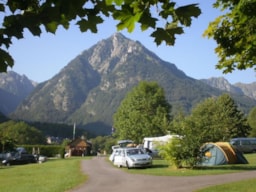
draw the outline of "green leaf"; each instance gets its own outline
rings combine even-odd
[[[143,31],[149,28],[149,27],[154,28],[155,28],[157,20],[156,18],[150,17],[152,16],[148,13],[146,13],[144,12],[141,16],[139,21],[141,24],[141,30]]]
[[[45,23],[46,31],[50,32],[54,34],[56,31],[58,27],[58,23],[54,21],[51,22],[46,24]]]
[[[133,15],[132,11],[131,13],[128,9],[126,9],[122,11],[118,11],[113,14],[113,17],[118,20],[120,20],[120,21],[117,26],[118,31],[119,30],[122,30],[126,28],[127,28],[128,32],[132,32],[133,31],[135,27],[135,23],[139,21],[140,18],[142,13],[138,13],[134,15]]]
[[[186,26],[190,26],[191,25],[192,17],[198,18],[197,17],[201,14],[201,10],[197,7],[197,4],[192,4],[190,5],[178,7],[175,11],[175,12],[177,16],[177,18],[181,23],[182,24]]]
[[[119,6],[123,4],[124,1],[122,0],[114,0],[115,4]]]
[[[177,27],[179,26],[173,27],[175,26],[171,27],[170,27],[171,25],[170,23],[169,28],[165,29],[161,28],[156,28],[158,29],[154,31],[151,35],[151,36],[155,38],[155,41],[157,45],[160,45],[163,41],[166,42],[167,45],[174,45],[175,43],[175,34],[182,34],[184,32],[182,28],[183,27]]]
[[[4,4],[0,3],[0,11],[2,12],[6,11],[5,10]]]
[[[171,2],[169,2],[162,5],[162,11],[158,14],[161,16],[165,19],[166,19],[170,16],[174,16],[175,9],[174,8],[176,4],[177,3]]]
[[[23,30],[24,26],[22,26],[22,24],[20,22],[21,15],[9,15],[11,16],[6,16],[4,19],[3,26],[6,28],[4,32],[10,37],[17,37],[15,38],[19,39],[23,38]]]
[[[0,68],[0,72],[7,72],[7,68],[9,67],[13,67],[14,63],[14,62],[13,58],[5,51],[6,50],[0,49],[0,64],[1,62]]]
[[[89,14],[88,19],[89,20],[83,19],[77,22],[77,25],[79,25],[81,32],[86,32],[87,30],[91,30],[91,32],[96,33],[97,33],[97,24],[104,22],[102,21],[104,20],[100,17],[98,16],[94,16],[90,15]]]
[[[107,5],[111,5],[113,2],[113,0],[105,0],[105,1]]]

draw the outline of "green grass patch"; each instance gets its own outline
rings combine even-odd
[[[77,157],[79,158],[74,158],[50,160],[41,164],[33,164],[13,166],[8,167],[0,166],[0,191],[13,192],[25,192],[29,191],[42,192],[62,192],[73,188],[84,182],[87,178],[81,171],[81,160],[87,158]],[[256,154],[247,154],[246,157],[249,162],[247,165],[227,165],[208,167],[203,167],[195,169],[173,169],[169,167],[167,162],[163,160],[155,159],[152,168],[144,169],[129,169],[123,168],[123,170],[131,173],[138,174],[160,175],[167,176],[193,176],[202,175],[223,174],[242,171],[256,170]],[[256,188],[256,179],[253,179],[235,183],[217,186],[205,189],[206,191],[245,191],[250,192],[250,190]],[[249,185],[250,189],[247,189]]]
[[[253,170],[256,170],[256,154],[246,154],[245,156],[250,164],[241,164],[227,165],[211,166],[205,167],[207,166],[192,168],[194,169],[185,169],[187,168],[181,169],[175,169],[171,168],[165,160],[161,160],[157,159],[153,161],[153,166],[150,168],[144,169],[146,168],[138,169],[129,169],[131,170],[123,169],[126,171],[135,174],[147,174],[151,175],[168,176],[190,176],[209,175],[224,174],[237,172]]]
[[[229,192],[255,192],[256,186],[256,179],[251,179],[249,180],[248,180],[236,182],[226,184],[218,185],[211,187],[196,191],[199,192],[218,192],[222,191]]]
[[[82,174],[80,163],[82,158],[71,158],[67,159],[62,159],[48,160],[47,162],[40,164],[32,164],[12,166],[7,167],[1,166],[0,171],[0,187],[1,191],[12,192],[25,192],[29,191],[40,192],[62,192],[72,188],[78,185],[86,180],[86,176]]]
[[[154,160],[152,168],[146,169],[132,169],[128,170],[125,168],[124,170],[130,173],[139,174],[144,174],[164,176],[190,176],[209,175],[224,174],[238,172],[254,170],[256,170],[256,153],[252,153],[254,154],[245,154],[246,159],[248,160],[249,164],[242,164],[226,165],[214,166],[204,167],[200,167],[192,169],[174,169],[170,167],[169,166],[167,162],[163,160]],[[207,188],[200,190],[196,191],[199,192],[217,192],[221,191],[230,192],[254,192],[256,188],[256,177],[255,179],[243,180],[243,181],[228,183],[229,184],[218,185]]]
[[[254,192],[256,188],[256,177],[255,179],[251,179],[235,182],[219,185],[214,186],[198,190],[198,192],[217,192],[221,191],[230,192],[242,192],[240,191],[247,192]],[[252,168],[251,170],[256,170],[254,167],[256,164],[256,155],[255,153],[253,154],[246,154],[245,156],[249,162],[249,165],[245,165],[244,168],[248,167]],[[251,169],[247,169],[249,170]]]

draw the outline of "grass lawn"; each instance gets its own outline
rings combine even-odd
[[[241,171],[256,170],[256,154],[247,154],[245,156],[249,162],[249,164],[226,165],[204,167],[192,169],[173,169],[169,167],[167,162],[163,160],[155,160],[154,159],[152,168],[148,169],[133,169],[129,170],[125,169],[123,170],[136,174],[148,174],[153,175],[174,176],[190,176],[207,175],[220,174],[231,173]]]
[[[256,178],[254,179],[252,179],[244,181],[237,182],[226,184],[218,185],[211,187],[196,191],[199,192],[255,192],[256,186]]]
[[[155,160],[152,168],[148,169],[134,169],[130,170],[124,169],[126,171],[136,174],[147,174],[156,175],[179,176],[191,176],[206,175],[219,174],[223,174],[242,171],[256,170],[256,153],[252,154],[246,154],[245,156],[249,163],[250,164],[236,165],[225,165],[208,167],[197,169],[173,169],[169,168],[167,163],[163,160]],[[255,174],[255,179],[246,180],[232,183],[214,186],[200,190],[196,191],[199,192],[223,192],[221,191],[230,192],[254,192],[256,188],[256,176]]]
[[[226,184],[218,185],[211,187],[206,188],[201,190],[198,190],[198,192],[218,192],[222,191],[229,192],[242,192],[240,191],[247,192],[254,192],[256,188],[256,177],[255,175],[255,179],[251,179],[237,182],[234,182]],[[256,165],[256,154],[246,154],[245,156],[249,162],[249,165]]]
[[[81,159],[87,159],[84,157],[79,157],[75,158],[50,160],[45,163],[39,164],[32,164],[4,167],[6,166],[0,166],[0,191],[11,192],[25,192],[29,191],[38,192],[62,192],[71,189],[87,180],[86,176],[81,173],[80,166]],[[246,165],[227,165],[194,169],[176,169],[176,170],[169,168],[167,162],[163,160],[155,160],[152,168],[148,169],[133,169],[129,170],[125,168],[123,170],[131,173],[138,174],[165,175],[174,176],[194,176],[199,175],[222,174],[241,171],[256,170],[256,154],[249,154],[245,156],[250,163]],[[229,192],[244,191],[250,192],[254,189],[256,189],[256,179],[211,187],[200,191],[206,192],[221,191]]]
[[[86,176],[81,173],[80,168],[80,164],[81,158],[71,158],[67,159],[63,159],[49,160],[47,162],[40,164],[32,164],[12,166],[7,167],[3,166],[0,167],[0,191],[11,192],[26,192],[30,191],[37,192],[62,192],[72,188],[78,185],[86,180]]]

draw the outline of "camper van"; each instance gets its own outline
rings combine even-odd
[[[143,140],[143,148],[147,150],[148,151],[150,151],[150,154],[153,156],[158,156],[158,153],[157,146],[160,145],[166,144],[168,142],[172,140],[170,139],[178,138],[182,138],[181,136],[177,135],[164,135],[166,136],[154,137],[145,137]]]
[[[251,153],[256,152],[256,138],[234,138],[230,140],[230,144],[234,146],[239,150],[244,153]]]

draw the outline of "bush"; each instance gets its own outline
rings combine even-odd
[[[163,158],[164,159],[169,162],[170,166],[176,168],[180,168],[182,164],[182,160],[184,160],[181,158],[180,141],[179,139],[172,139],[172,141],[167,143],[163,145],[160,145],[157,147],[159,151],[159,156]]]
[[[200,160],[199,155],[198,157],[200,147],[200,143],[194,141],[193,143],[193,138],[184,137],[181,139],[173,139],[169,142],[167,144],[161,145],[158,146],[160,158],[161,157],[164,159],[169,162],[170,166],[177,168],[187,167],[192,168],[197,165],[197,164]]]
[[[65,148],[61,145],[24,145],[26,146],[22,146],[27,150],[28,153],[33,153],[33,149],[35,149],[35,152],[37,155],[38,151],[40,155],[43,155],[49,157],[55,157],[55,156],[60,154],[62,158],[63,156],[64,158]]]

